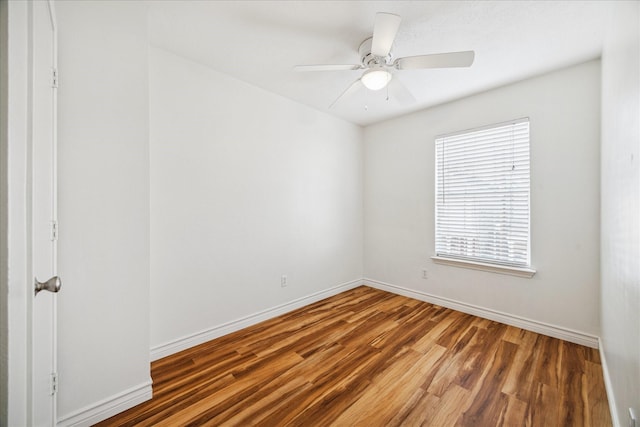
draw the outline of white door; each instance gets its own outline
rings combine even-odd
[[[56,293],[60,284],[56,279],[57,212],[56,127],[57,48],[54,5],[52,1],[30,1],[31,36],[31,120],[32,220],[32,235],[31,255],[34,286],[31,308],[31,385],[31,425],[36,426],[55,426],[56,414],[56,389],[57,383],[56,364]],[[44,291],[35,292],[35,278],[46,284]]]

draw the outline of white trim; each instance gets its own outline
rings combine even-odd
[[[55,237],[52,241],[52,273],[55,277],[59,274],[58,267],[58,232],[57,228],[58,220],[58,93],[57,84],[51,86],[52,101],[51,112],[52,116],[51,165],[51,224],[56,226]],[[59,333],[58,320],[58,295],[52,295],[51,314],[52,345],[51,346],[52,370],[57,377],[58,369],[58,337]],[[52,36],[52,56],[51,60],[52,72],[57,72],[58,66],[58,36],[55,0],[48,0],[48,7],[51,24]],[[58,416],[58,393],[54,392],[52,398],[52,419],[56,420]]]
[[[493,124],[486,125],[478,127],[442,134],[435,137],[435,139],[445,138],[449,138],[455,136],[473,132],[487,130],[492,128],[518,124],[531,121],[529,117],[520,117],[522,118],[515,119]]]
[[[362,285],[362,279],[356,279],[316,293],[303,297],[294,300],[250,315],[203,330],[151,348],[150,359],[154,361],[167,356],[203,343],[222,336],[242,329],[291,311],[359,286]]]
[[[59,419],[57,425],[62,426],[70,426],[79,427],[90,426],[135,406],[152,398],[152,382],[150,378],[149,380],[139,385],[126,390],[117,394],[76,411]]]
[[[609,374],[609,370],[607,365],[603,343],[601,338],[598,338],[599,350],[600,357],[603,374],[604,381],[612,422],[613,427],[621,427],[620,421],[618,416],[616,403],[611,378]]]
[[[556,338],[593,348],[598,348],[598,337],[596,336],[555,325],[553,325],[519,316],[490,309],[426,293],[371,279],[363,279],[364,285],[427,302],[462,312],[520,328]]]
[[[8,337],[7,361],[8,377],[7,396],[8,426],[28,426],[30,409],[29,398],[29,365],[30,357],[27,344],[28,330],[28,315],[27,306],[30,296],[30,259],[28,247],[30,225],[28,181],[30,174],[27,161],[28,136],[27,135],[29,111],[28,106],[29,94],[27,89],[29,72],[28,62],[29,50],[29,4],[25,2],[8,2],[7,9],[8,36],[7,45],[7,61],[8,85],[6,93],[7,101],[7,159],[7,225],[8,251],[7,305]]]
[[[523,267],[517,267],[486,263],[461,259],[445,257],[436,255],[431,257],[431,258],[435,263],[457,267],[466,268],[502,274],[512,275],[514,276],[526,278],[531,278],[535,275],[536,271],[535,269]]]

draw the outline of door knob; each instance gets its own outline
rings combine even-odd
[[[44,282],[39,282],[35,277],[35,295],[44,290],[49,292],[56,293],[60,291],[62,284],[61,280],[58,276],[54,276]]]

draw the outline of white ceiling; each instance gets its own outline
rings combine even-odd
[[[607,2],[585,1],[199,1],[184,0],[149,2],[149,30],[151,43],[256,86],[360,125],[365,125],[431,106],[600,56]],[[359,78],[363,71],[346,71],[297,73],[291,69],[297,64],[324,64],[359,63],[358,47],[362,41],[372,35],[375,12],[391,12],[403,17],[392,51],[395,57],[473,49],[476,54],[473,67],[458,69],[408,70],[399,72],[399,77],[418,100],[412,105],[399,105],[390,93],[390,100],[386,101],[386,90],[372,92],[363,88],[352,97],[339,101],[330,111],[329,106],[349,84]]]

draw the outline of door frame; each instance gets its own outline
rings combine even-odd
[[[8,2],[2,1],[0,5],[0,172],[0,296],[0,356],[0,424],[8,426],[8,393],[9,389],[8,378],[8,276],[8,189],[8,133],[7,129],[8,119],[8,52]]]
[[[32,179],[30,118],[31,94],[31,50],[30,39],[32,35],[31,12],[32,0],[23,2],[6,2],[6,16],[2,16],[3,23],[2,44],[7,53],[6,62],[1,63],[2,71],[2,97],[0,103],[7,108],[1,110],[0,123],[6,123],[6,134],[0,135],[0,152],[5,153],[6,163],[2,164],[2,173],[6,178],[0,184],[0,207],[6,214],[0,225],[0,231],[4,232],[0,241],[6,249],[6,254],[2,252],[2,284],[0,288],[6,308],[7,337],[0,335],[0,343],[6,340],[0,356],[0,372],[6,372],[6,389],[2,389],[2,396],[6,395],[6,413],[0,406],[0,424],[13,425],[31,425],[33,409],[31,395],[31,305],[33,300],[32,253],[32,222],[31,213]],[[56,423],[54,410],[52,422]]]
[[[7,2],[8,40],[8,53],[7,70],[8,74],[7,141],[7,211],[8,219],[7,230],[7,263],[8,267],[7,282],[8,346],[7,353],[8,383],[8,402],[7,425],[28,425],[28,403],[27,392],[29,388],[27,365],[28,358],[27,339],[27,303],[30,296],[26,292],[30,267],[27,253],[29,245],[28,232],[30,221],[28,210],[29,199],[27,190],[28,174],[27,150],[28,140],[28,115],[26,109],[29,95],[28,88],[28,36],[28,8],[26,2]]]

